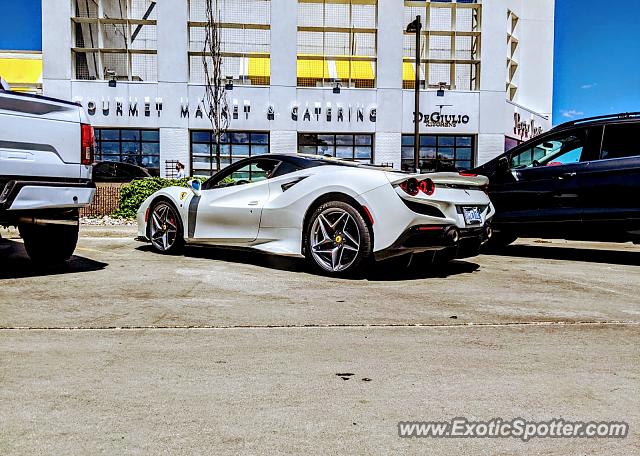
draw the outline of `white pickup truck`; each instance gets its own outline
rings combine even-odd
[[[57,263],[66,261],[73,253],[78,239],[78,209],[91,203],[95,193],[95,186],[92,181],[92,167],[94,148],[94,132],[82,107],[78,104],[47,97],[15,93],[0,88],[0,226],[17,226],[27,251],[33,261],[44,263]]]

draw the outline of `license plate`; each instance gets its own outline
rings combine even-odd
[[[463,207],[463,212],[465,223],[469,225],[476,224],[481,224],[482,222],[481,215],[478,207]]]

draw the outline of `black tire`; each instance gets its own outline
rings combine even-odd
[[[494,232],[492,236],[483,247],[483,251],[491,253],[492,252],[498,252],[502,251],[507,247],[518,239],[518,236],[507,232]]]
[[[20,224],[18,228],[21,236],[23,239],[25,248],[32,261],[44,265],[54,265],[64,263],[72,256],[77,244],[79,233],[79,225],[77,219],[73,225],[50,225]]]
[[[181,253],[184,248],[184,231],[181,217],[175,205],[167,199],[163,198],[152,203],[149,212],[149,219],[147,225],[147,234],[148,238],[151,242],[152,248],[158,253],[169,255],[173,255]],[[167,230],[168,247],[163,247],[164,243],[156,241],[153,237],[154,226],[153,217],[164,209],[167,209],[166,217],[171,217],[167,220],[173,220],[175,227],[175,234],[173,237]],[[170,226],[166,223],[166,227],[171,230]]]
[[[314,270],[323,274],[336,277],[344,277],[362,272],[372,261],[373,240],[371,230],[360,212],[350,204],[342,201],[335,201],[322,204],[314,211],[305,227],[304,245],[306,259]],[[332,253],[335,248],[338,252],[335,261]],[[323,240],[318,244],[318,236],[323,236]],[[334,226],[326,222],[336,222]],[[326,239],[322,233],[328,234]],[[338,264],[334,268],[331,263]],[[343,217],[343,213],[349,217]],[[321,231],[324,225],[325,231]]]

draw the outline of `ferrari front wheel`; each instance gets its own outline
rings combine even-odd
[[[153,247],[157,252],[165,254],[171,254],[176,253],[183,247],[184,241],[182,224],[177,210],[174,205],[166,201],[162,200],[154,204],[151,209],[148,222],[149,238]]]
[[[353,273],[361,269],[371,257],[372,251],[372,238],[370,229],[359,211],[349,204],[341,201],[324,203],[315,210],[309,221],[305,238],[306,242],[306,257],[313,267],[328,275],[341,276]]]

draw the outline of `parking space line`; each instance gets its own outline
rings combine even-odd
[[[467,328],[474,327],[491,328],[536,326],[540,327],[585,326],[640,326],[640,322],[636,321],[613,320],[611,321],[550,321],[528,322],[482,323],[438,324],[401,324],[343,324],[273,325],[141,325],[119,326],[54,326],[50,327],[44,326],[28,326],[0,327],[0,331],[46,330],[59,331],[106,331],[119,330],[123,331],[134,330],[187,330],[210,329],[309,329],[374,328]]]

